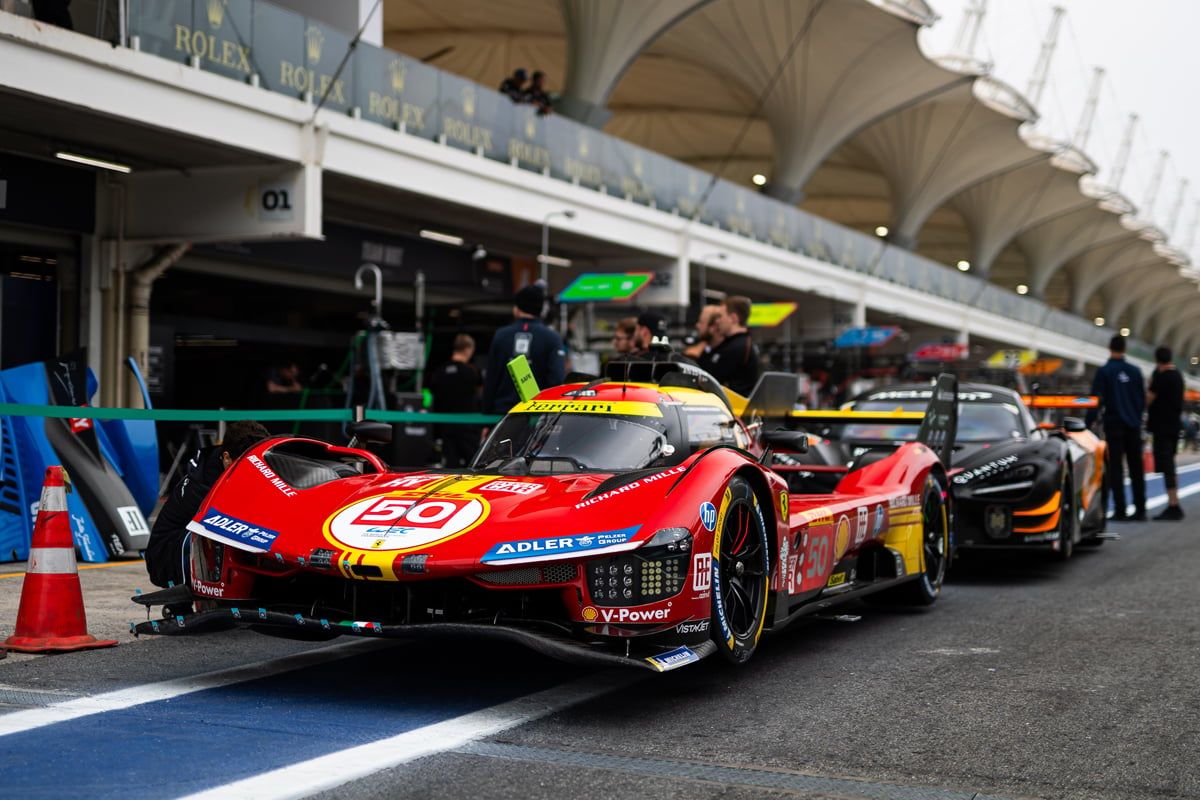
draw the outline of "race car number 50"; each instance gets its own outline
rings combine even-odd
[[[464,497],[442,498],[399,497],[391,495],[368,498],[345,507],[328,520],[327,531],[337,541],[352,548],[382,551],[404,551],[423,547],[458,535],[473,527],[487,516],[487,503],[479,498]]]

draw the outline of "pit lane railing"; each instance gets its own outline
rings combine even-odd
[[[1092,344],[1103,345],[1115,331],[1053,307],[835,223],[726,180],[718,180],[701,205],[711,174],[560,116],[540,116],[532,105],[516,105],[499,93],[430,66],[406,54],[360,42],[350,49],[352,37],[323,23],[262,0],[113,0],[97,19],[96,28],[119,44],[313,103],[322,102],[325,108],[397,130],[400,134],[419,137],[659,209],[844,268]],[[1149,345],[1131,342],[1130,354],[1150,356]]]

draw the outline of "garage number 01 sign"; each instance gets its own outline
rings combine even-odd
[[[293,199],[294,181],[264,181],[259,184],[258,201],[258,218],[262,221],[285,221],[293,219],[294,215]]]

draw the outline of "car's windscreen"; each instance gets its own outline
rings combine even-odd
[[[956,442],[975,443],[1005,441],[1025,437],[1019,409],[1015,404],[1000,402],[959,402]],[[854,441],[869,440],[913,441],[916,437],[918,429],[916,425],[885,425],[847,424],[840,435],[842,439]],[[853,411],[893,411],[898,408],[905,411],[924,411],[928,402],[924,400],[868,400],[854,403]]]
[[[507,474],[547,474],[586,471],[621,472],[665,464],[676,448],[669,445],[664,418],[656,417],[548,412],[544,413],[511,413],[501,421],[475,460],[475,468]]]

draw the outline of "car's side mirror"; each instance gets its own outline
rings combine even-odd
[[[1069,433],[1077,433],[1087,431],[1087,426],[1084,420],[1076,417],[1064,417],[1062,428]]]
[[[349,423],[348,429],[352,437],[352,444],[359,442],[365,442],[379,444],[391,444],[393,437],[393,429],[391,424],[384,422],[365,420]]]
[[[809,435],[803,431],[784,429],[776,429],[760,433],[763,443],[773,448],[787,452],[806,453],[809,447]]]

